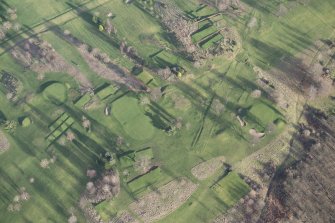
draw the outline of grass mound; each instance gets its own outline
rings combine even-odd
[[[115,117],[121,124],[123,128],[128,135],[134,139],[139,140],[145,140],[149,139],[153,136],[154,132],[154,128],[151,123],[150,119],[146,116],[144,114],[138,104],[138,100],[134,98],[128,97],[123,97],[112,104],[112,113]]]
[[[61,83],[57,82],[54,82],[49,84],[44,88],[43,93],[44,98],[56,104],[61,104],[67,101],[67,89],[65,85]]]

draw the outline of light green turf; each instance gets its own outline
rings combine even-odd
[[[151,123],[149,117],[145,116],[138,104],[138,100],[134,98],[128,97],[123,97],[112,104],[112,113],[121,124],[128,135],[134,139],[139,140],[147,140],[151,138],[154,134],[155,130]]]

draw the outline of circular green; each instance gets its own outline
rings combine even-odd
[[[56,104],[60,104],[64,103],[67,99],[67,89],[65,85],[61,83],[56,83],[53,83],[48,86],[43,90],[43,94],[44,98]]]

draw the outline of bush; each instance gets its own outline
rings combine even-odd
[[[14,133],[16,129],[17,125],[17,122],[12,120],[8,120],[4,121],[2,124],[1,122],[1,127],[4,127],[2,128],[10,133]]]

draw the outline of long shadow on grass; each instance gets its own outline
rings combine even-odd
[[[94,147],[91,148],[98,148],[100,152],[101,151],[106,151],[106,149],[110,149],[113,153],[118,154],[121,152],[116,146],[116,143],[117,135],[111,132],[107,127],[103,125],[99,122],[91,117],[87,114],[80,111],[75,110],[69,106],[64,104],[63,107],[66,112],[73,118],[75,119],[77,123],[81,123],[82,121],[82,117],[84,116],[90,120],[91,122],[92,133],[93,132],[102,140],[102,144],[96,142],[90,138],[81,134],[80,132],[76,132],[82,137],[79,139],[83,140],[83,143]],[[105,148],[101,147],[101,145],[105,145]]]
[[[261,0],[241,0],[245,3],[250,6],[250,7],[255,9],[261,12],[261,13],[268,14],[273,14],[274,16],[277,4],[275,1]]]
[[[55,147],[57,152],[61,153],[63,157],[65,157],[73,164],[79,169],[84,171],[88,166],[86,165],[89,163],[93,161],[91,160],[85,159],[84,160],[82,156],[76,153],[75,149],[70,146],[65,147],[55,143],[54,146]],[[67,170],[63,167],[66,172],[68,172],[68,170]],[[76,175],[73,171],[71,174]]]
[[[210,98],[206,98],[200,94],[197,90],[186,84],[181,82],[180,82],[176,84],[176,85],[191,102],[196,110],[197,110],[202,113],[206,111],[206,110],[203,105],[202,101],[206,101]],[[220,115],[215,114],[212,110],[209,109],[207,113],[205,118],[208,118],[214,122],[220,125],[224,124],[227,126],[236,126],[236,124]],[[216,96],[216,98],[220,100],[221,102],[225,104],[225,108],[229,110],[230,111],[235,111],[238,106],[231,102],[228,102],[222,98]],[[237,132],[235,128],[231,128],[239,137],[245,140],[246,140],[245,136],[241,132]],[[213,93],[208,95],[214,95],[212,94],[216,92],[211,92]]]
[[[31,156],[36,157],[37,154],[36,149],[37,148],[32,148],[32,145],[27,143],[28,141],[29,143],[29,141],[21,139],[22,138],[17,137],[13,138],[13,139],[19,148],[28,155]]]
[[[243,89],[250,93],[254,90],[256,89],[261,90],[262,94],[263,95],[272,102],[275,102],[275,99],[268,94],[263,88],[259,86],[247,79],[243,77],[238,77],[241,81],[240,83],[232,78],[228,77],[225,77],[225,81],[226,81],[231,85],[235,87],[233,88]],[[282,113],[275,107],[269,103],[265,101],[261,99],[260,101],[264,103],[269,107],[276,113],[281,116],[282,116]],[[206,88],[206,90],[212,90]]]
[[[107,4],[107,2],[100,5],[92,9],[89,9],[84,6],[78,6],[74,5],[71,3],[67,2],[67,3],[72,9],[76,11],[77,15],[85,21],[90,28],[93,33],[94,33],[103,40],[109,43],[114,47],[117,49],[119,49],[120,45],[119,41],[115,38],[112,38],[107,36],[103,33],[98,30],[98,25],[96,24],[92,21],[93,15],[93,14],[89,12],[104,5],[105,4]]]
[[[233,102],[227,99],[216,96],[217,101],[218,100],[222,103],[229,106],[224,107],[227,108],[229,112],[230,112],[236,115],[238,114],[241,118],[246,118],[253,123],[265,129],[267,127],[262,124],[262,120],[255,115],[249,112],[249,111],[252,107],[253,106],[248,106],[246,107]],[[235,88],[241,89],[245,89],[244,85],[239,83],[232,79],[228,77],[226,77],[225,81],[226,81]],[[260,103],[264,104],[270,108],[277,114],[281,116],[283,115],[273,106],[267,102],[261,99],[258,99]],[[199,85],[199,86],[204,88],[210,94],[215,94],[215,91],[210,88],[204,87],[206,86]],[[242,108],[242,112],[237,111]],[[237,122],[237,117],[235,122],[236,124]],[[250,90],[249,93],[251,93]]]
[[[46,114],[41,110],[35,106],[31,104],[27,103],[25,104],[32,110],[31,114],[35,116],[34,121],[35,124],[36,122],[39,126],[44,127],[44,128],[50,126],[48,125],[54,121],[54,120],[50,118],[50,116]],[[48,128],[44,129],[47,130],[48,130]]]
[[[59,199],[60,199],[56,194],[52,193],[52,190],[45,185],[42,181],[36,180],[33,185],[33,186],[38,193],[39,196],[43,199],[45,203],[50,205],[56,212],[62,216],[66,216],[68,215],[68,211],[66,208],[68,207],[63,207]],[[45,176],[47,176],[46,173]]]
[[[24,40],[25,40],[24,34],[26,34],[30,33],[29,37],[27,38],[33,37],[38,35],[39,33],[34,32],[33,29],[43,25],[47,22],[50,22],[55,19],[73,11],[72,7],[57,15],[47,19],[35,25],[31,26],[24,25],[22,26],[26,29],[22,29],[22,31],[17,32],[9,37],[2,41],[0,41],[0,46],[4,48],[5,50],[4,52],[0,54],[0,57],[10,50],[14,47],[20,44]],[[80,7],[84,6],[90,2],[92,0],[84,2],[83,3],[75,7]],[[7,8],[11,8],[10,7],[6,2],[2,1],[0,3],[1,4]],[[44,32],[48,30],[46,30],[41,31]]]
[[[19,192],[20,188],[17,184],[7,173],[4,169],[0,168],[0,174],[1,182],[7,183],[11,188],[17,192]],[[12,192],[4,186],[2,188],[6,190],[6,193],[1,193],[1,198],[5,198],[7,200],[12,200],[13,198],[14,197],[9,197],[9,194],[12,194]]]
[[[298,52],[309,47],[313,45],[312,39],[307,36],[309,35],[296,28],[286,24],[282,24],[282,26],[285,31],[285,37],[281,37],[279,41],[284,45],[287,49],[275,46],[254,38],[251,38],[249,42],[253,48],[255,48],[257,53],[260,58],[258,58],[261,67],[265,67],[267,69],[273,67],[280,71],[272,75],[275,78],[280,82],[287,86],[291,89],[298,93],[304,93],[304,90],[310,86],[318,87],[319,83],[313,79],[313,74],[309,72],[309,65],[304,64],[302,60],[296,57],[292,52]]]

